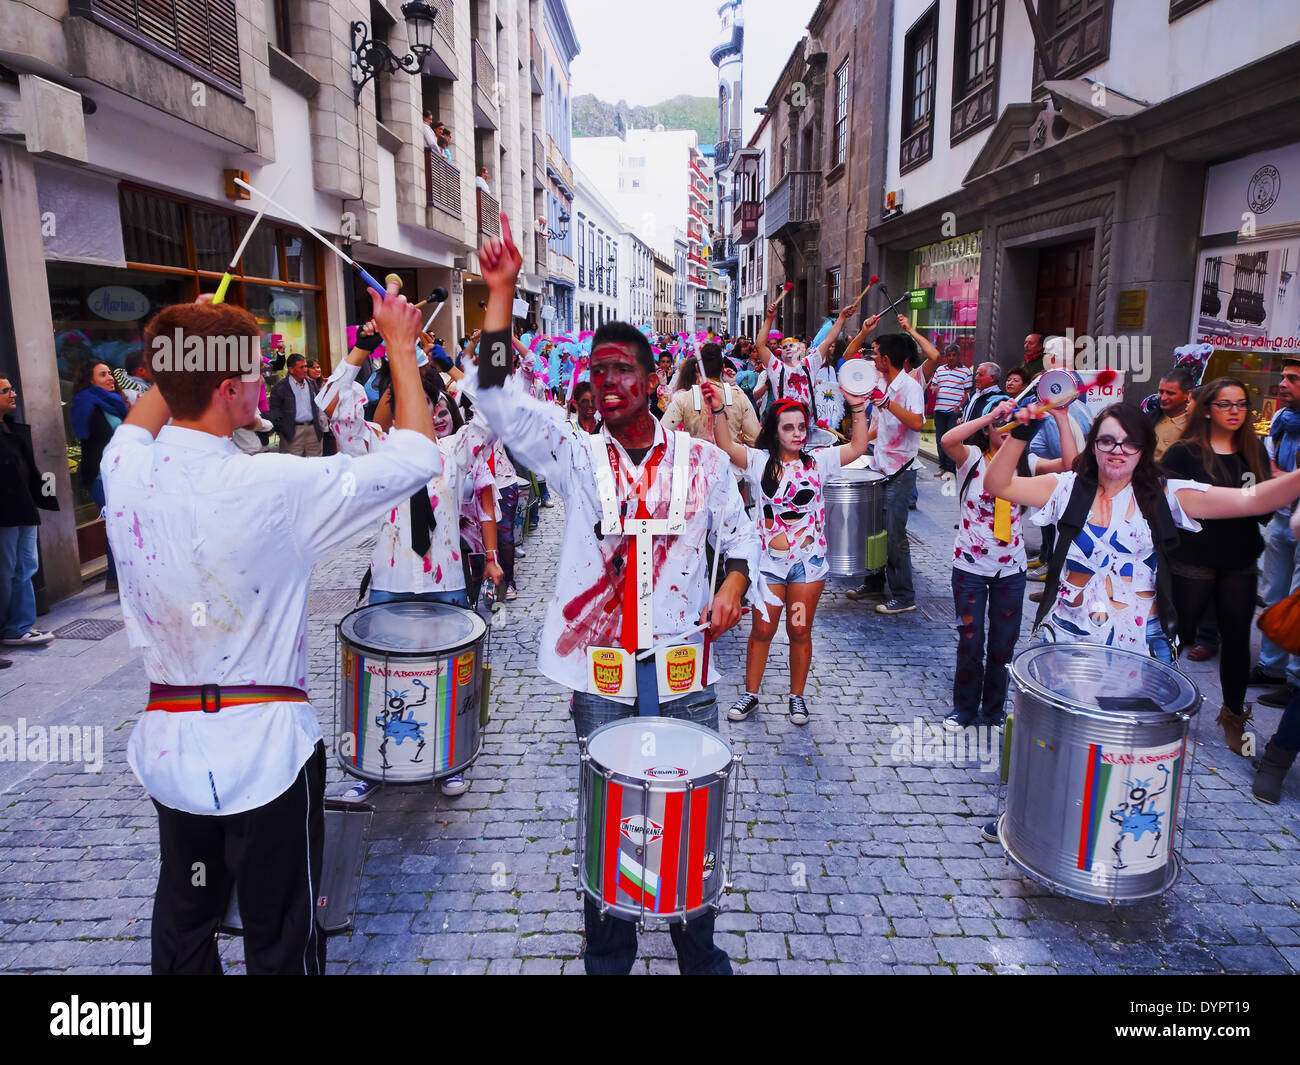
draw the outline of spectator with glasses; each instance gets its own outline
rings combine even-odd
[[[1194,644],[1198,628],[1210,606],[1216,612],[1221,652],[1220,675],[1223,699],[1218,719],[1230,749],[1241,755],[1245,726],[1250,717],[1244,703],[1250,666],[1250,638],[1258,584],[1257,561],[1264,547],[1260,526],[1267,518],[1266,514],[1253,517],[1206,521],[1201,532],[1181,535],[1171,558],[1174,601],[1177,613],[1179,642],[1186,647]],[[1162,464],[1173,477],[1232,488],[1254,485],[1270,478],[1268,456],[1254,429],[1248,392],[1240,380],[1224,377],[1202,387],[1182,436],[1165,451]]]

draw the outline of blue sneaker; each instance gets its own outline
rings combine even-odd
[[[470,788],[462,773],[442,779],[439,783],[443,795],[450,798],[457,797],[463,794]]]

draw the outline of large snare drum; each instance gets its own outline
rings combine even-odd
[[[831,575],[853,577],[882,569],[887,562],[887,535],[885,519],[885,476],[874,470],[847,467],[841,469],[823,485],[826,520],[827,558]]]
[[[1008,858],[1032,878],[1061,894],[1090,901],[1125,904],[1160,895],[1174,883],[1180,871],[1176,846],[1180,795],[1185,795],[1190,720],[1199,710],[1202,697],[1194,684],[1174,668],[1145,655],[1089,643],[1058,643],[1033,646],[1017,654],[1008,672],[1015,692],[1014,717],[1007,720],[1010,757],[1006,806],[998,831]]]
[[[725,816],[730,785],[733,823],[738,782],[731,779],[740,760],[720,734],[695,723],[660,717],[642,717],[614,721],[595,730],[583,745],[575,864],[581,889],[606,913],[643,921],[647,916],[688,921],[712,907],[716,913],[729,873],[723,846],[734,833]]]
[[[341,697],[336,750],[340,766],[349,773],[370,780],[395,783],[421,783],[456,774],[470,764],[479,750],[486,624],[478,614],[455,606],[419,601],[402,601],[364,606],[345,616],[336,627],[340,654]]]

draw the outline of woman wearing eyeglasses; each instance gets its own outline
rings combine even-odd
[[[1176,632],[1171,573],[1159,573],[1158,558],[1165,551],[1152,534],[1152,522],[1163,525],[1161,508],[1166,505],[1174,527],[1200,533],[1199,519],[1238,519],[1268,513],[1300,496],[1300,470],[1259,484],[1235,488],[1216,486],[1189,479],[1166,479],[1153,458],[1155,439],[1151,424],[1137,408],[1116,403],[1100,413],[1071,472],[1030,477],[1015,476],[1016,462],[1039,425],[1037,406],[1016,413],[1019,424],[988,467],[985,491],[1016,504],[1040,508],[1034,523],[1055,526],[1064,515],[1076,481],[1093,496],[1080,532],[1066,545],[1058,588],[1045,591],[1048,610],[1036,630],[1045,642],[1088,641],[1146,653],[1170,662],[1169,634]]]
[[[1240,755],[1246,722],[1251,718],[1244,705],[1251,659],[1250,638],[1258,584],[1257,562],[1264,546],[1259,524],[1269,516],[1206,520],[1200,532],[1183,534],[1170,556],[1179,641],[1184,647],[1193,645],[1198,625],[1212,603],[1216,610],[1221,641],[1220,674],[1223,701],[1218,718],[1229,747]],[[1255,431],[1248,393],[1241,381],[1224,376],[1202,387],[1183,433],[1164,454],[1162,464],[1172,477],[1230,488],[1254,485],[1270,478],[1269,459]]]

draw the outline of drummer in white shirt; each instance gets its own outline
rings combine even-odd
[[[127,758],[158,809],[162,861],[152,920],[152,963],[154,973],[221,973],[215,933],[233,889],[238,892],[249,973],[322,973],[326,945],[314,922],[324,839],[323,797],[326,754],[316,712],[307,699],[307,596],[312,567],[427,482],[440,463],[414,360],[421,313],[393,294],[375,299],[375,319],[390,351],[400,426],[374,454],[307,459],[285,455],[245,455],[231,442],[232,431],[254,419],[261,382],[216,370],[155,370],[155,387],[141,397],[105,452],[106,527],[120,570],[122,611],[132,647],[141,648],[150,684],[149,703],[131,737]],[[254,318],[236,305],[166,307],[145,329],[146,349],[158,351],[157,342],[197,340],[200,351],[261,336]]]
[[[603,324],[593,338],[591,381],[604,424],[600,434],[574,433],[561,410],[534,401],[508,379],[510,313],[521,260],[504,213],[501,240],[489,240],[480,253],[481,272],[489,290],[475,404],[512,450],[564,497],[566,521],[557,573],[557,595],[549,605],[540,640],[541,672],[573,692],[572,711],[578,736],[589,736],[601,724],[638,714],[680,718],[717,729],[717,702],[708,665],[710,643],[740,620],[743,599],[757,606],[759,539],[745,512],[725,455],[714,446],[663,429],[647,408],[658,382],[650,346],[638,328],[617,322]],[[629,973],[636,957],[636,925],[600,912],[590,898],[585,902],[586,967],[589,974]],[[730,962],[713,943],[713,914],[669,927],[683,973],[730,973]],[[640,662],[634,652],[687,645],[701,649],[695,689],[681,698],[660,700],[654,655]],[[625,695],[609,697],[589,693],[590,651],[617,657]],[[683,532],[642,538],[621,533],[628,519],[670,520],[679,512]],[[716,595],[712,593],[703,547],[710,534],[728,573]]]

